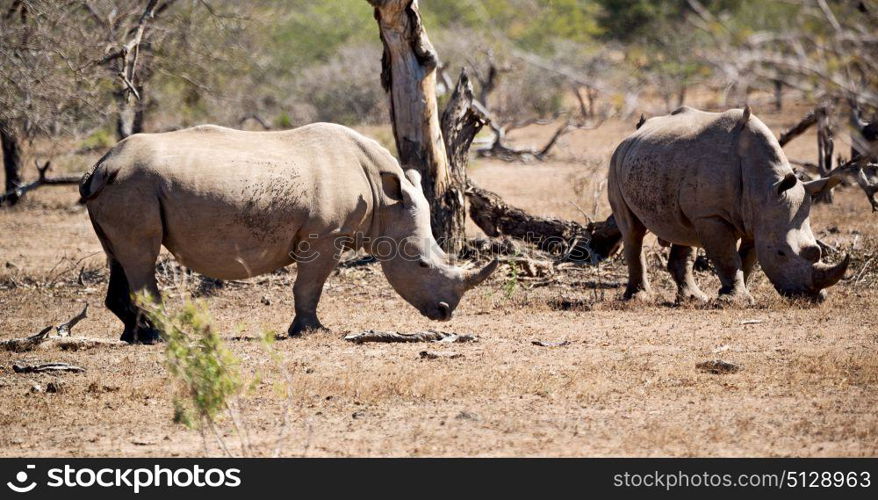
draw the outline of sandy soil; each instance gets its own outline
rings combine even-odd
[[[664,249],[649,245],[650,275],[660,293],[654,304],[627,304],[619,300],[626,273],[620,258],[599,266],[570,268],[558,283],[514,279],[505,268],[465,298],[451,323],[436,325],[421,317],[392,291],[376,265],[345,269],[330,277],[320,308],[322,320],[333,332],[274,343],[278,363],[253,339],[266,330],[285,331],[292,318],[291,284],[296,270],[228,284],[203,297],[247,376],[263,380],[238,402],[250,454],[296,456],[585,456],[875,456],[878,452],[878,321],[874,307],[878,294],[878,219],[857,187],[839,189],[836,204],[816,207],[811,222],[820,239],[854,253],[852,271],[820,307],[782,301],[760,273],[751,289],[759,304],[753,307],[673,307],[671,282],[660,266]],[[185,456],[222,453],[212,439],[172,422],[173,384],[166,371],[161,345],[67,351],[41,350],[19,354],[0,351],[0,456]],[[102,304],[107,280],[102,253],[73,188],[48,188],[35,192],[23,206],[0,213],[0,339],[26,336],[69,318],[88,302],[91,315],[74,330],[75,335],[115,339],[121,327]],[[471,169],[474,181],[531,212],[583,220],[584,214],[606,216],[608,209],[602,185],[612,148],[633,129],[633,123],[609,122],[597,130],[571,132],[548,162],[527,164],[477,160]],[[476,334],[480,341],[469,344],[350,344],[342,336],[367,329],[414,331],[428,328]],[[84,374],[40,375],[13,373],[12,363],[62,361],[86,367]],[[199,276],[166,272],[162,280],[169,305],[200,287]],[[696,363],[718,358],[740,366],[738,373],[715,375],[696,370]],[[540,144],[554,128],[531,127],[511,135],[518,145]],[[815,157],[814,137],[810,134],[789,145],[790,158],[809,159]],[[760,114],[775,131],[793,124],[805,108],[796,108],[782,116]],[[224,441],[238,454],[240,438],[227,418],[220,423]],[[422,351],[453,351],[463,357],[425,360],[418,354]],[[706,292],[715,292],[719,282],[708,272],[697,277]],[[537,341],[570,343],[557,348],[533,345]],[[292,397],[277,389],[288,378]],[[44,391],[51,381],[59,392]]]

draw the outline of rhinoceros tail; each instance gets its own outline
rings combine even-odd
[[[106,160],[111,153],[106,153],[95,165],[92,169],[84,174],[79,185],[79,191],[82,201],[88,201],[97,197],[106,185],[112,183],[118,173],[118,169],[111,169],[105,160]]]
[[[751,109],[749,105],[745,105],[742,115],[735,127],[737,131],[741,131],[747,124],[751,116]]]

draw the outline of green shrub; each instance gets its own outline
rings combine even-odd
[[[285,112],[281,112],[274,120],[274,124],[275,128],[280,129],[288,129],[293,127],[293,121],[289,115],[289,114]]]
[[[169,313],[164,306],[141,298],[140,303],[150,320],[161,333],[166,343],[166,365],[177,384],[174,400],[174,421],[199,430],[205,425],[213,426],[219,414],[230,409],[230,400],[240,394],[244,385],[242,381],[238,360],[224,344],[212,324],[212,320],[203,303],[188,302],[177,312]]]
[[[108,128],[99,128],[93,132],[80,143],[80,150],[90,151],[107,149],[115,144],[115,138],[112,131]]]

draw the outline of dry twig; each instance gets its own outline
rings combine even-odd
[[[397,332],[387,332],[381,331],[370,330],[362,332],[350,334],[345,337],[345,340],[359,344],[367,342],[400,343],[431,342],[455,343],[474,342],[478,340],[474,335],[468,334],[459,334],[430,330],[408,334],[404,334]]]
[[[0,341],[0,350],[19,352],[31,351],[38,348],[45,348],[49,346],[57,347],[62,350],[75,350],[91,348],[101,345],[114,346],[127,345],[125,342],[105,339],[80,337],[71,337],[70,333],[75,325],[87,317],[88,303],[81,312],[66,322],[56,326],[49,325],[38,333],[29,337],[12,339]],[[57,335],[49,335],[54,327]]]
[[[85,369],[78,366],[60,362],[54,362],[35,365],[15,364],[13,366],[13,371],[16,373],[34,373],[57,372],[69,372],[80,373],[85,371]]]

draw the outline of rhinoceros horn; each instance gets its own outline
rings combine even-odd
[[[495,259],[493,261],[478,271],[468,271],[463,275],[464,289],[469,290],[477,286],[490,276],[495,271],[499,264],[499,260]]]
[[[846,254],[844,259],[840,262],[834,265],[817,262],[813,268],[813,284],[818,289],[822,289],[830,287],[837,283],[844,275],[850,263],[850,255]]]

